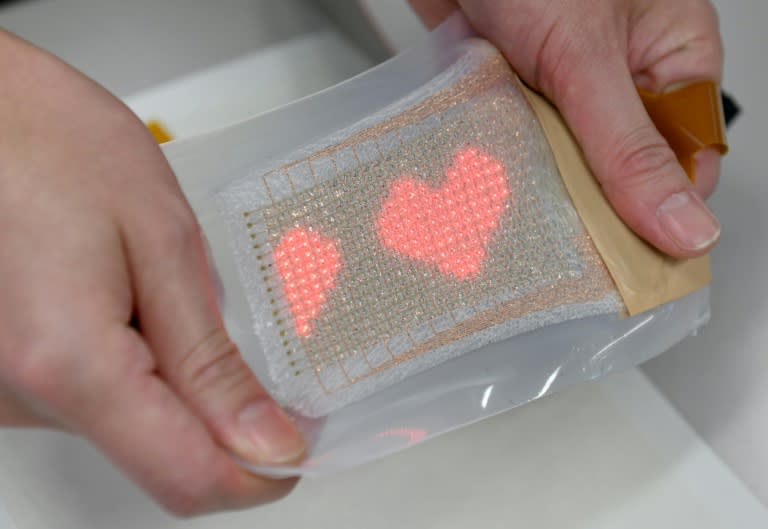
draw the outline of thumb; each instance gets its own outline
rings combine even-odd
[[[161,375],[186,403],[202,418],[218,441],[241,458],[258,465],[277,465],[295,462],[303,455],[305,447],[295,425],[267,393],[244,361],[237,347],[228,337],[219,315],[198,226],[192,214],[185,208],[180,216],[147,223],[138,217],[131,220],[132,229],[126,233],[142,334],[155,354]]]
[[[236,345],[230,340],[221,324],[217,323],[209,334],[189,349],[180,348],[166,349],[163,356],[167,357],[167,366],[163,372],[164,376],[190,406],[202,416],[222,444],[247,461],[259,465],[281,465],[297,462],[304,453],[305,447],[295,425],[280,407],[265,391],[243,359]]]
[[[636,233],[665,253],[675,257],[692,257],[706,253],[717,242],[720,232],[719,223],[686,176],[673,151],[654,125],[641,102],[627,64],[619,52],[605,60],[585,57],[578,68],[570,68],[568,74],[555,73],[550,85],[554,102],[558,106],[583,149],[588,161],[616,212]]]

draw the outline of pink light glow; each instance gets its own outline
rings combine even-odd
[[[382,245],[410,258],[435,265],[444,274],[462,280],[476,278],[487,255],[486,247],[498,225],[510,193],[504,167],[493,157],[473,147],[465,147],[457,151],[451,164],[446,170],[446,180],[440,188],[433,188],[409,176],[403,176],[391,185],[388,197],[376,222],[377,231]]]
[[[297,227],[286,233],[274,250],[274,258],[277,270],[282,280],[284,293],[289,303],[297,334],[303,337],[309,336],[313,329],[314,323],[327,299],[327,291],[334,288],[336,276],[341,268],[341,256],[334,241],[316,233],[311,229]]]
[[[413,444],[425,439],[427,435],[427,431],[419,428],[407,428],[395,428],[383,431],[376,434],[376,438],[393,437],[400,437],[405,438],[408,442],[408,444]]]

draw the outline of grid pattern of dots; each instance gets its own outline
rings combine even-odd
[[[335,242],[318,234],[311,228],[296,227],[285,234],[275,248],[274,257],[277,271],[280,277],[284,294],[289,304],[297,336],[309,337],[316,319],[327,299],[328,291],[336,286],[335,278],[341,267],[341,258]]]
[[[571,204],[545,136],[504,58],[490,45],[477,40],[454,64],[417,92],[366,119],[289,155],[291,161],[255,171],[220,192],[221,212],[228,220],[243,286],[253,314],[254,331],[260,338],[274,393],[282,404],[305,416],[319,417],[484,344],[569,319],[621,311],[613,282]]]
[[[437,334],[499,303],[580,275],[584,265],[573,243],[574,230],[562,184],[540,180],[530,157],[539,155],[533,138],[521,136],[516,127],[534,127],[535,122],[519,124],[525,102],[500,88],[481,95],[459,107],[371,139],[364,147],[329,153],[329,175],[313,175],[318,184],[248,213],[247,219],[280,338],[286,353],[285,376],[314,375],[328,395],[408,359],[408,352]],[[471,206],[475,215],[481,210],[477,201],[489,200],[480,219],[463,218],[458,236],[463,236],[465,247],[446,252],[445,259],[418,259],[408,248],[394,248],[385,241],[398,224],[387,205],[407,180],[415,190]],[[324,291],[322,307],[313,313],[312,324],[294,319],[287,290],[275,266],[279,256],[274,251],[292,230],[310,230],[336,244],[344,264],[334,277],[334,288]],[[475,255],[467,251],[467,241],[475,241]]]
[[[469,145],[459,150],[446,171],[446,180],[441,187],[434,189],[413,177],[403,177],[393,183],[376,223],[380,239],[383,245],[407,257],[434,264],[442,273],[463,280],[474,278],[479,274],[487,253],[485,248],[497,228],[504,209],[510,205],[508,198],[510,194],[504,167],[492,157]]]

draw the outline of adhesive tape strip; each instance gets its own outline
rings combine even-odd
[[[713,148],[723,155],[728,151],[725,132],[725,123],[720,94],[717,84],[712,81],[701,81],[658,94],[655,94],[641,89],[639,93],[648,113],[658,129],[668,142],[691,180],[695,182],[695,169],[694,156],[703,149]]]

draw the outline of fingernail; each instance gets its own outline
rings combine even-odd
[[[720,226],[715,216],[696,193],[686,191],[671,195],[658,207],[657,216],[661,226],[666,233],[671,238],[683,249],[695,251],[700,251],[711,247],[718,239],[720,235]]]
[[[297,429],[294,424],[277,404],[269,400],[262,400],[249,404],[238,416],[238,423],[240,430],[254,450],[254,455],[259,459],[253,463],[278,465],[296,461],[305,453],[305,445]],[[251,454],[240,454],[247,456]]]

